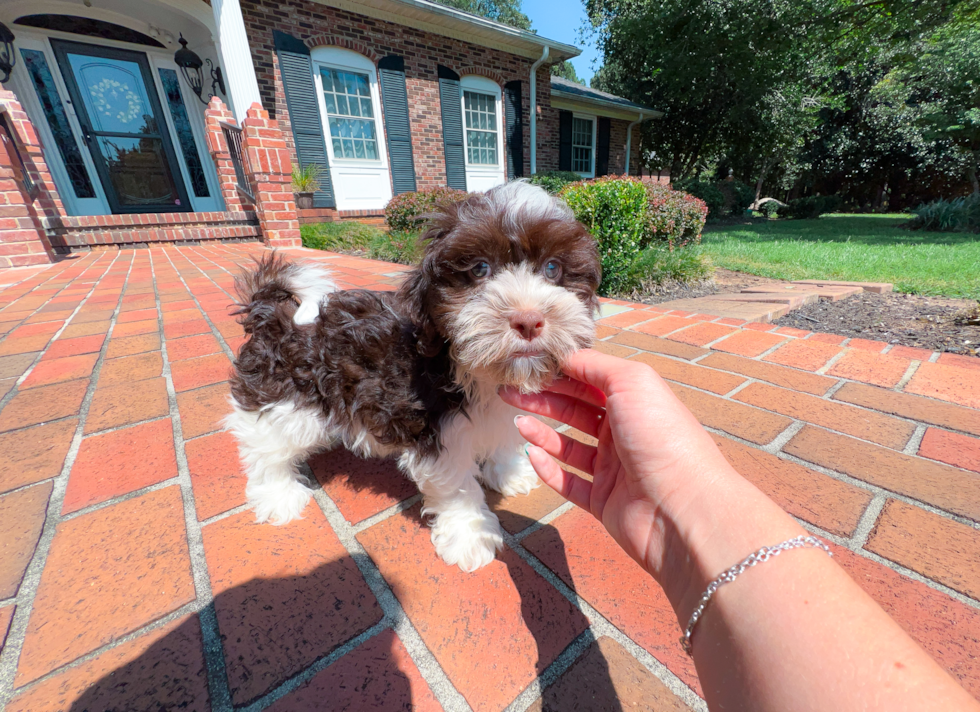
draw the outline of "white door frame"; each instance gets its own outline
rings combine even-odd
[[[194,212],[212,212],[224,210],[216,168],[207,150],[203,111],[196,111],[197,98],[187,85],[169,50],[54,31],[40,31],[18,25],[15,53],[21,48],[39,50],[43,52],[84,164],[97,197],[84,199],[76,197],[53,136],[22,58],[15,65],[10,84],[39,134],[45,147],[44,156],[68,215],[109,215],[111,210],[86,142],[83,138],[78,120],[50,42],[52,38],[84,43],[99,47],[111,47],[144,53],[147,57],[161,109],[169,131],[182,179]],[[176,69],[183,100],[211,196],[200,198],[194,195],[192,184],[159,74],[159,68]]]
[[[488,78],[478,75],[466,75],[460,78],[460,100],[464,138],[464,154],[467,190],[472,191],[483,191],[506,182],[506,162],[504,134],[505,128],[503,120],[502,93],[500,85]],[[465,94],[467,90],[482,94],[489,94],[495,96],[495,107],[497,130],[497,165],[482,164],[470,164],[466,138]]]
[[[326,145],[331,181],[334,190],[337,210],[379,210],[384,208],[393,196],[387,152],[385,127],[376,65],[370,59],[353,51],[331,46],[322,46],[311,50],[314,80],[323,134]],[[337,158],[334,154],[320,71],[321,67],[367,74],[369,79],[379,160]]]

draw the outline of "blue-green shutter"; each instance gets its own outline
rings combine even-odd
[[[522,88],[520,81],[513,81],[505,84],[504,91],[505,117],[507,145],[508,149],[507,158],[507,173],[508,179],[513,179],[524,175]]]
[[[595,175],[598,177],[607,175],[609,171],[611,120],[607,117],[599,117],[597,126]]]
[[[572,134],[573,114],[569,111],[559,110],[559,170],[564,171],[572,171]]]
[[[310,53],[302,41],[283,32],[274,31],[273,35],[279,63],[280,75],[282,79],[297,156],[301,169],[313,164],[321,167],[320,189],[314,193],[313,207],[324,208],[336,208],[336,203],[331,181],[322,121],[319,111]]]
[[[467,190],[466,181],[465,160],[460,83],[458,74],[439,64],[438,71],[442,122],[447,185],[458,190]]]
[[[403,57],[393,55],[388,55],[380,60],[378,66],[391,175],[393,194],[417,191],[412,149],[410,120],[408,110],[406,80]]]

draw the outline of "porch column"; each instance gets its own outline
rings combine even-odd
[[[44,264],[54,261],[54,254],[46,232],[46,222],[53,227],[58,225],[64,210],[43,157],[39,140],[32,124],[12,92],[0,90],[0,116],[3,116],[10,131],[9,135],[0,128],[0,160],[0,268]],[[33,185],[33,190],[29,195],[27,185]]]
[[[240,123],[245,118],[248,108],[254,103],[262,104],[258,87],[251,54],[239,0],[211,0],[217,31],[217,44],[221,59],[222,70],[227,82],[228,96],[234,115]]]
[[[251,185],[254,193],[256,210],[265,243],[272,247],[301,247],[298,213],[291,187],[291,158],[283,135],[277,121],[270,119],[268,114],[257,102],[248,111],[242,125],[243,151],[246,155]]]

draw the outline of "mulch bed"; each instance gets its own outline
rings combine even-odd
[[[864,292],[836,302],[821,301],[800,308],[775,321],[779,325],[858,338],[868,339],[965,355],[978,356],[980,351],[980,304],[968,301],[890,293],[880,294]]]

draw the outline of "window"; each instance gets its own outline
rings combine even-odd
[[[379,161],[380,157],[369,76],[361,73],[321,67],[320,72],[334,158]]]
[[[572,125],[572,171],[587,174],[593,174],[593,156],[594,120],[586,118],[574,117]]]
[[[497,147],[498,143],[497,130],[497,96],[469,91],[463,91],[466,137],[467,163],[477,165],[498,165]]]

